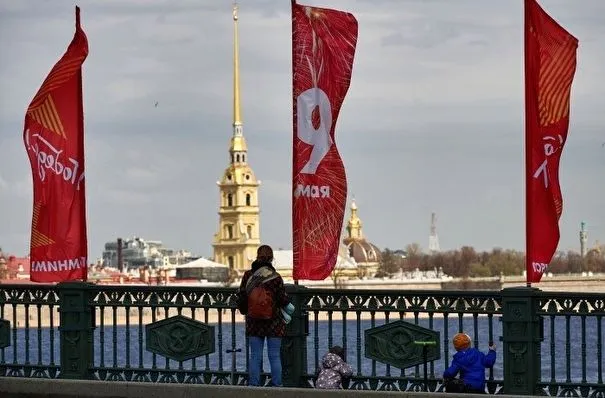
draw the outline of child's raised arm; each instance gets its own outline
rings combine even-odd
[[[496,359],[496,347],[492,342],[489,346],[489,350],[487,355],[484,356],[482,362],[483,362],[483,366],[487,368],[491,368],[494,366]]]

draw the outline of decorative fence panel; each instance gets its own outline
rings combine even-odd
[[[442,391],[442,373],[455,354],[450,340],[456,332],[464,331],[472,337],[473,345],[486,352],[490,340],[498,345],[498,358],[495,367],[486,372],[488,392],[542,393],[548,395],[605,397],[603,340],[605,297],[598,294],[550,293],[528,288],[515,288],[498,291],[412,291],[346,289],[314,289],[289,285],[288,290],[296,309],[282,344],[283,376],[285,385],[312,387],[323,356],[332,345],[340,345],[345,349],[347,361],[354,369],[354,375],[344,383],[349,389]],[[0,375],[17,377],[74,378],[103,380],[246,385],[249,358],[243,318],[236,309],[236,289],[160,286],[97,285],[81,283],[66,283],[57,285],[0,285]],[[426,379],[422,356],[427,345]],[[270,375],[265,373],[262,381],[268,384]],[[269,368],[265,357],[265,371]]]

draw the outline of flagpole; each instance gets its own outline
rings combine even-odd
[[[80,143],[81,143],[80,153],[84,154],[84,131],[83,98],[82,75],[82,71],[80,67],[77,75],[78,85],[78,102],[77,106],[78,108],[78,129],[80,134],[82,135]],[[77,5],[75,8],[75,14],[76,30],[80,30],[81,28],[80,9]],[[82,217],[86,218],[86,199],[84,193],[84,197],[82,205]],[[86,282],[88,281],[88,269],[87,269],[83,281]],[[82,163],[83,171],[85,168],[85,158],[83,154],[82,159]],[[86,267],[88,268],[88,256],[87,254],[86,261],[87,262]],[[84,233],[87,235],[87,232],[85,227]],[[86,245],[88,245],[88,241],[86,238]],[[88,247],[86,248],[86,251],[88,255]]]
[[[530,255],[531,249],[531,231],[530,227],[531,213],[531,193],[530,195],[531,183],[528,174],[531,169],[531,161],[530,140],[528,132],[530,121],[528,115],[529,86],[528,85],[529,68],[528,55],[528,26],[529,20],[527,0],[524,0],[524,67],[525,101],[525,210],[526,250],[525,261],[526,283],[527,287],[531,287],[531,282],[529,278],[530,263],[531,261]]]
[[[294,117],[295,107],[296,105],[294,99],[294,80],[295,64],[294,35],[295,29],[294,12],[293,8],[296,4],[296,0],[291,0],[291,7],[292,29],[292,40],[291,44],[292,60],[292,64],[291,68],[292,72],[292,101],[293,113],[292,111],[293,119],[293,135],[296,121]],[[292,201],[292,229],[293,243],[294,241],[294,204]],[[300,285],[298,279],[294,279],[294,261],[293,262],[293,273],[294,285],[296,286]],[[295,142],[293,138],[293,156],[295,149]],[[292,181],[294,181],[294,172],[295,174],[294,165],[292,170],[293,176]],[[294,255],[292,259],[294,260]]]
[[[292,110],[296,105],[294,102],[294,41],[292,41],[292,102]],[[292,133],[294,133],[294,124],[296,121],[294,118],[294,112],[292,112]],[[292,40],[294,40],[294,18],[292,18]],[[294,217],[292,217],[292,237],[294,240]],[[296,0],[292,0],[291,4],[293,8],[296,4]],[[298,286],[298,279],[294,279],[294,286]],[[292,274],[294,274],[294,261],[292,261]],[[294,140],[292,140],[292,151],[296,150],[294,149]],[[292,165],[292,174],[294,174],[294,165]],[[294,16],[294,11],[295,10],[291,9],[292,16]],[[292,210],[294,210],[294,203],[292,203]],[[294,216],[294,212],[292,212],[292,216]],[[291,153],[294,155],[294,152]],[[294,178],[291,179],[294,181]],[[291,258],[294,260],[294,257]]]

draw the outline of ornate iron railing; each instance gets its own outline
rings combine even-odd
[[[498,359],[495,367],[487,372],[488,392],[543,393],[550,395],[605,396],[603,381],[603,316],[605,312],[604,295],[549,293],[527,288],[485,292],[467,291],[420,291],[311,289],[289,285],[289,293],[297,309],[282,344],[284,383],[293,386],[312,386],[323,354],[333,345],[343,345],[355,373],[346,386],[352,389],[438,391],[443,389],[441,375],[455,353],[450,342],[455,332],[464,331],[470,334],[476,347],[486,350],[489,340],[498,344]],[[55,378],[60,377],[159,382],[223,384],[247,384],[248,345],[243,326],[243,318],[236,310],[235,289],[158,286],[95,285],[76,283],[56,285],[0,285],[0,375]],[[426,383],[419,348],[413,340],[437,340],[427,367]]]
[[[235,356],[225,351],[229,348],[236,350],[239,344],[247,344],[241,324],[243,319],[235,307],[235,289],[213,288],[202,289],[188,287],[176,289],[171,287],[123,286],[98,285],[93,288],[89,303],[97,310],[95,317],[97,327],[93,335],[98,349],[92,370],[96,379],[118,381],[126,380],[131,381],[225,384],[244,384],[244,376],[247,376],[246,367],[237,366],[248,359],[241,360],[242,354]],[[204,329],[204,325],[212,325],[215,332],[215,347],[208,347],[192,354],[200,354],[188,360],[174,360],[168,358],[178,356],[179,349],[194,343],[188,335],[196,332],[196,328]],[[172,325],[176,328],[173,332],[170,324],[164,329],[161,324],[154,336],[158,336],[160,349],[151,352],[146,349],[147,338],[146,327],[176,316],[180,316],[203,323],[181,324],[178,318]],[[164,340],[182,340],[173,344]],[[163,352],[170,355],[163,357],[156,352]]]
[[[57,377],[60,368],[59,345],[59,319],[58,315],[59,301],[57,291],[54,286],[46,285],[0,285],[0,375],[13,376],[53,378]]]
[[[365,341],[364,330],[374,328],[396,320],[403,320],[419,326],[438,331],[440,335],[441,359],[428,363],[428,391],[442,390],[441,375],[454,353],[450,341],[454,334],[463,330],[473,336],[475,346],[487,349],[488,343],[501,335],[501,324],[497,321],[501,306],[500,292],[414,291],[309,289],[305,295],[305,307],[309,313],[310,334],[307,344],[311,352],[311,369],[318,369],[321,358],[329,346],[336,344],[343,345],[352,356],[349,360],[356,372],[348,387],[358,389],[387,390],[420,390],[424,388],[423,370],[420,364],[407,369],[399,369],[372,359],[364,359],[364,349],[377,344],[376,351],[383,354],[383,362],[397,361],[397,353],[379,345],[402,343],[404,351],[406,346],[411,347],[412,341],[388,341],[384,339]],[[495,377],[494,369],[488,372],[488,390],[494,394],[501,386],[501,359],[499,359],[500,377]],[[323,340],[320,328],[323,320],[327,320],[326,329]],[[407,340],[405,334],[396,334],[395,338]]]
[[[547,395],[560,396],[605,397],[605,385],[603,381],[604,374],[603,331],[605,311],[605,294],[552,293],[540,292],[538,296],[539,302],[539,308],[537,314],[544,318],[544,351],[543,364],[546,364],[547,371],[542,373],[541,385]],[[564,373],[556,371],[564,368]]]

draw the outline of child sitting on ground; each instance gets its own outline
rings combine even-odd
[[[471,393],[485,394],[485,368],[492,368],[496,360],[496,348],[492,341],[490,342],[488,354],[486,355],[475,348],[471,348],[471,339],[466,333],[457,333],[453,339],[453,345],[457,352],[453,357],[451,366],[444,371],[443,376],[446,388],[446,392]],[[460,372],[460,380],[453,379]]]
[[[333,346],[326,355],[322,359],[321,369],[318,375],[315,385],[317,389],[341,389],[343,379],[351,376],[353,372],[352,367],[345,362],[345,357],[343,348],[339,346]]]

